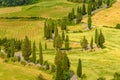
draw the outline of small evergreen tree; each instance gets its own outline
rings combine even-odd
[[[69,48],[69,37],[70,36],[66,35],[65,45],[65,49],[68,50],[69,50],[70,46]]]
[[[98,38],[99,36],[97,28],[95,31],[95,42],[98,47]]]
[[[31,50],[31,42],[28,38],[27,36],[26,36],[23,42],[22,49],[22,54],[25,60],[28,61],[29,60],[29,56],[30,56],[32,51]]]
[[[86,13],[86,8],[85,3],[83,3],[82,8],[82,13],[84,16],[87,12]]]
[[[39,46],[39,62],[42,66],[43,62],[43,58],[42,47],[41,42],[40,41]]]
[[[85,36],[84,36],[82,40],[80,42],[82,49],[85,49],[86,50],[88,46],[88,42]]]
[[[62,39],[64,42],[65,38],[65,34],[63,30],[62,32]]]
[[[58,34],[56,38],[55,39],[55,48],[57,49],[61,49],[62,45],[62,43],[63,43],[60,35]]]
[[[93,36],[91,39],[90,46],[92,50],[93,48]]]
[[[32,57],[32,59],[33,63],[36,63],[36,47],[35,42],[34,40],[33,44]]]
[[[98,40],[99,47],[101,47],[102,49],[104,42],[105,44],[105,39],[103,34],[102,31],[103,30],[100,30],[100,34]]]
[[[77,72],[77,76],[80,77],[82,76],[82,64],[81,59],[77,60],[80,61],[78,63]]]
[[[45,41],[45,51],[47,48],[47,43]]]
[[[91,15],[89,15],[88,18],[88,28],[91,29],[92,22],[91,17]]]

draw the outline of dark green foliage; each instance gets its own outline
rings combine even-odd
[[[120,29],[120,24],[117,24],[116,27],[118,29]]]
[[[82,63],[80,58],[78,61],[77,74],[77,76],[80,77],[82,76]]]
[[[107,0],[107,7],[109,8],[111,5],[111,1],[109,0]]]
[[[91,1],[89,1],[87,11],[88,15],[91,15],[92,9],[92,5]]]
[[[54,31],[55,29],[54,37],[53,46],[55,49],[55,42],[56,38],[58,35],[58,29],[55,25],[55,27]]]
[[[81,39],[80,44],[82,48],[82,49],[86,50],[88,46],[88,42],[85,36],[84,36],[82,40]]]
[[[40,41],[39,46],[39,62],[42,66],[43,62],[43,58],[42,47],[41,42]]]
[[[64,80],[64,79],[63,75],[64,77],[63,72],[64,71],[62,67],[62,60],[61,62],[62,58],[62,52],[58,51],[56,54],[55,59],[56,71],[56,75],[55,80]]]
[[[76,22],[77,24],[81,22],[83,16],[82,13],[77,13],[76,18]]]
[[[37,0],[1,0],[1,5],[4,6],[15,6],[27,4],[31,4],[39,1]]]
[[[71,10],[73,11],[68,14],[68,18],[70,22],[74,20],[75,18],[75,12],[74,8]]]
[[[66,53],[63,53],[59,50],[58,50],[55,57],[55,64],[57,69],[56,73],[56,77],[55,80],[63,80],[67,77],[64,75],[64,72],[67,72],[68,73],[70,67],[70,63]],[[69,79],[68,78],[68,80],[69,80]]]
[[[95,31],[95,42],[98,47],[98,38],[99,36],[97,28]]]
[[[55,48],[57,49],[61,49],[62,45],[62,43],[63,43],[60,35],[58,34],[56,38],[55,39]]]
[[[36,48],[35,41],[33,42],[32,55],[32,59],[33,63],[36,63]]]
[[[87,12],[86,13],[86,8],[85,3],[83,3],[82,8],[82,13],[84,16]]]
[[[29,60],[29,56],[30,56],[32,51],[31,50],[31,42],[28,38],[27,36],[26,36],[23,42],[22,47],[22,54],[25,60],[28,61]]]
[[[100,77],[96,80],[106,80],[104,77]]]
[[[105,39],[103,34],[101,29],[100,32],[98,39],[98,43],[99,47],[101,47],[102,49],[104,42],[105,44]]]
[[[61,21],[61,30],[66,30],[67,29],[67,25],[66,20],[64,17]]]
[[[90,48],[93,49],[93,38],[92,36],[90,44]]]
[[[113,80],[120,80],[120,73],[116,72],[115,71],[114,78]]]
[[[64,80],[70,80],[70,77],[69,72],[64,71],[63,73],[64,77]]]
[[[66,35],[65,45],[65,49],[68,50],[70,49],[69,44],[69,37],[70,36]]]
[[[91,29],[92,23],[91,15],[89,15],[88,18],[88,28]]]
[[[66,32],[62,31],[62,39],[64,42],[65,38],[65,33]]]
[[[51,65],[51,72],[55,72],[56,70],[55,65]]]
[[[37,80],[46,80],[40,73],[37,78]]]
[[[87,80],[87,78],[86,74],[84,74],[81,76],[81,80]]]
[[[47,48],[47,43],[45,41],[45,51]]]

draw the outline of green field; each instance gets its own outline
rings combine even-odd
[[[113,7],[104,10],[99,12],[94,15],[93,16],[93,25],[97,28],[102,30],[104,34],[106,40],[104,49],[97,49],[96,48],[94,52],[86,51],[81,51],[80,44],[80,40],[84,37],[82,36],[86,36],[90,44],[90,40],[92,36],[94,37],[95,30],[88,31],[81,33],[73,33],[73,31],[78,30],[84,29],[86,27],[81,25],[71,26],[67,26],[70,31],[68,34],[70,39],[70,45],[73,49],[67,52],[69,58],[71,63],[71,67],[70,69],[74,71],[76,73],[77,66],[78,62],[79,57],[80,58],[82,59],[83,71],[87,76],[88,80],[95,80],[99,77],[102,76],[106,77],[107,80],[110,80],[115,72],[120,72],[120,67],[119,69],[120,63],[120,38],[120,30],[118,29],[110,28],[106,28],[102,26],[104,25],[109,26],[109,25],[114,27],[119,21],[120,17],[118,11],[115,7],[120,7],[119,2],[119,1],[115,3]],[[10,38],[23,39],[27,35],[32,41],[36,40],[36,43],[37,47],[40,40],[42,43],[44,56],[44,60],[47,60],[50,64],[54,64],[55,51],[52,46],[51,47],[53,41],[51,40],[46,40],[48,48],[47,50],[44,50],[44,45],[45,41],[43,33],[44,29],[44,21],[42,20],[26,20],[4,19],[0,19],[0,38],[4,38],[5,37]],[[15,7],[11,7],[14,11],[15,8],[15,11],[13,12],[8,11],[9,7],[7,8],[1,8],[0,11],[5,10],[5,12],[1,13],[0,12],[0,17],[11,17],[16,16],[18,17],[35,16],[39,17],[40,16],[48,18],[50,17],[55,18],[60,18],[68,14],[69,11],[71,11],[71,8],[76,7],[80,4],[68,2],[64,0],[52,0],[48,1],[48,0],[42,2],[35,4],[24,6]],[[47,72],[36,69],[38,68],[32,67],[25,66],[27,67],[25,67],[18,63],[3,63],[2,59],[0,59],[0,80],[35,80],[38,74],[40,73],[48,80],[52,80],[52,75],[47,73]],[[108,17],[104,16],[109,14],[110,12],[109,16],[112,16],[111,20],[110,17]],[[105,14],[100,16],[103,18],[98,18],[100,14]],[[82,21],[86,22],[86,18]],[[111,13],[113,11],[114,9],[115,13]],[[103,22],[104,19],[107,23]],[[115,17],[112,15],[116,14]],[[110,25],[109,22],[109,20],[110,21]]]

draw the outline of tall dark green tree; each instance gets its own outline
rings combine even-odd
[[[66,32],[62,31],[62,39],[64,42],[65,38],[65,33]]]
[[[42,66],[43,62],[43,55],[41,42],[39,44],[39,62]]]
[[[76,22],[77,24],[81,22],[83,16],[82,13],[77,13],[76,18]]]
[[[69,37],[70,36],[66,35],[65,45],[65,49],[68,50],[70,49],[69,44]]]
[[[45,51],[47,48],[47,43],[45,41]]]
[[[82,13],[84,16],[87,12],[86,13],[86,8],[85,3],[83,3],[82,8]]]
[[[91,29],[92,27],[92,22],[91,15],[89,15],[88,18],[88,29]]]
[[[28,38],[27,36],[26,36],[23,42],[22,49],[22,54],[25,60],[28,61],[29,60],[29,56],[30,56],[32,51],[31,50],[31,42]]]
[[[102,49],[104,42],[105,44],[105,39],[103,34],[102,31],[103,30],[100,30],[100,34],[98,39],[98,43],[99,47],[101,47]]]
[[[95,42],[98,47],[98,40],[99,34],[97,28],[95,31]]]
[[[92,11],[92,5],[91,1],[89,1],[87,11],[88,15],[91,15]]]
[[[58,34],[56,38],[55,39],[55,48],[57,49],[61,49],[62,45],[62,43],[63,43],[60,35]]]
[[[93,49],[93,38],[92,36],[90,44],[90,48]]]
[[[32,53],[32,59],[33,63],[36,63],[36,49],[35,40],[33,43],[33,47],[32,50],[33,48]]]
[[[111,1],[109,0],[107,0],[107,7],[109,8],[111,4]]]
[[[80,77],[82,76],[82,62],[80,58],[78,61],[77,74],[77,76]]]

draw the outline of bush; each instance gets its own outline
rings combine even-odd
[[[21,63],[24,67],[27,63],[25,61],[21,61]]]
[[[40,73],[37,78],[37,80],[46,80]]]
[[[51,65],[51,72],[55,72],[56,68],[55,70],[55,65]]]
[[[96,80],[106,80],[104,77],[100,77]]]
[[[3,58],[7,57],[4,55],[6,54],[1,53],[0,52],[0,57]]]
[[[118,29],[120,29],[120,24],[117,24],[116,27]]]
[[[9,59],[13,62],[19,61],[18,60],[18,58],[16,57],[12,57]]]
[[[4,61],[5,62],[7,63],[9,60],[8,58],[5,58]]]
[[[50,68],[48,61],[46,61],[44,62],[45,68],[45,70],[49,70]]]
[[[87,80],[87,78],[86,74],[84,74],[81,76],[81,80]]]
[[[112,80],[120,80],[120,73],[116,72],[114,75],[114,79]]]

